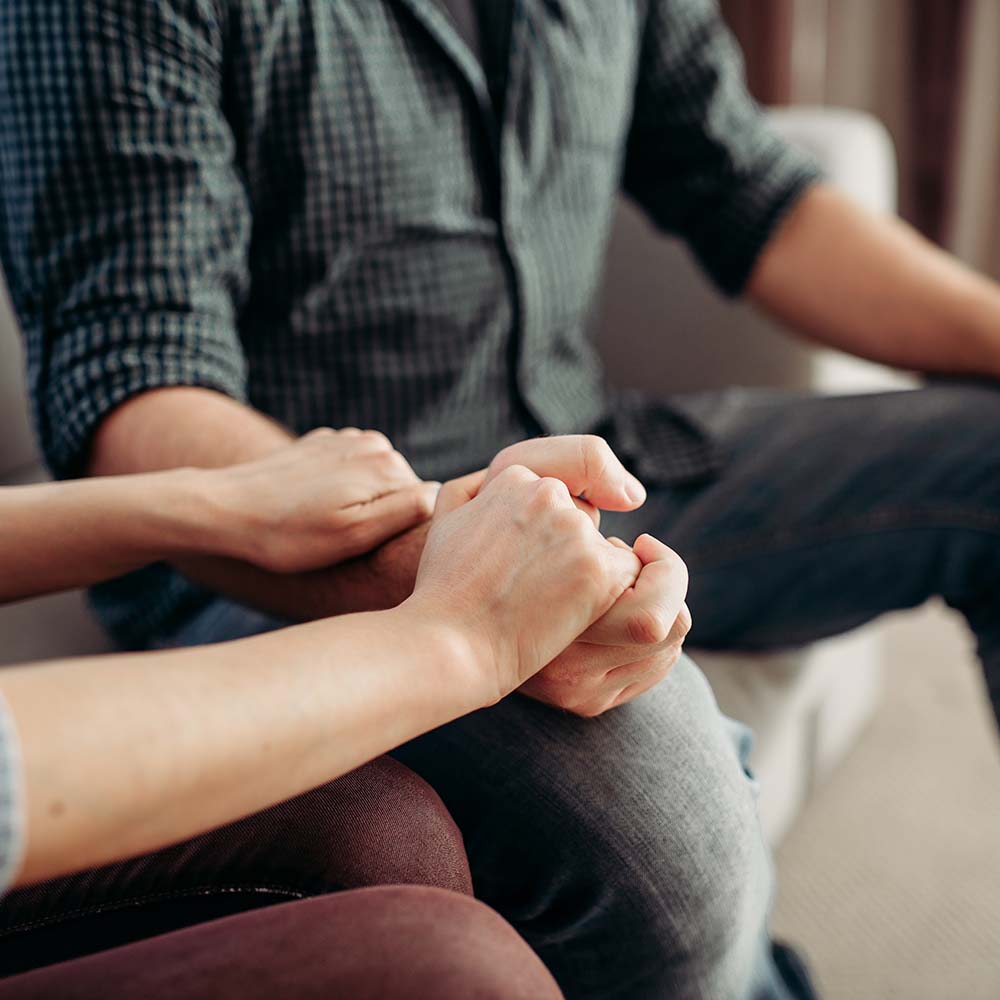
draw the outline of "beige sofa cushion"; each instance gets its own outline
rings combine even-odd
[[[0,479],[13,473],[36,461],[36,450],[27,415],[27,404],[23,382],[23,354],[18,331],[10,308],[6,290],[0,280]]]

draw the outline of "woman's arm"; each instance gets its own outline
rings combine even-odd
[[[422,560],[414,594],[400,608],[332,619],[236,642],[188,650],[97,658],[4,670],[0,683],[19,732],[27,801],[27,849],[19,882],[30,882],[147,851],[184,839],[319,785],[432,728],[504,697],[554,657],[635,584],[640,565],[635,555],[604,540],[587,514],[577,509],[565,485],[512,466],[466,503],[467,483],[445,486]]]
[[[98,582],[159,560],[182,561],[203,556],[221,556],[268,571],[286,573],[319,569],[362,554],[430,517],[438,486],[421,482],[383,436],[372,432],[319,430],[254,462],[217,469],[187,469],[0,489],[0,603]]]
[[[397,609],[308,624],[246,640],[194,649],[100,657],[5,669],[0,684],[18,730],[25,788],[26,854],[17,884],[24,884],[143,853],[221,825],[322,784],[401,743],[479,706],[480,697],[459,638],[424,621],[411,621]]]

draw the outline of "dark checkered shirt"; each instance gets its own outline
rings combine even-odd
[[[93,429],[112,408],[136,393],[157,386],[203,385],[248,401],[299,432],[324,423],[384,430],[423,475],[440,479],[484,464],[500,446],[524,436],[601,429],[647,480],[666,482],[705,475],[713,465],[709,443],[670,409],[608,398],[587,329],[616,194],[623,188],[663,230],[682,236],[722,290],[738,293],[779,216],[816,174],[813,165],[773,136],[744,90],[739,57],[712,0],[495,0],[508,19],[502,97],[438,0],[5,0],[0,7],[0,253],[26,340],[35,422],[49,465],[58,476],[79,473]],[[102,593],[104,616],[126,642],[139,642],[190,613],[206,597],[161,566]]]

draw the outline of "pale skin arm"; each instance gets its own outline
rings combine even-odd
[[[118,407],[103,421],[94,438],[88,468],[89,475],[99,476],[156,471],[184,466],[214,468],[267,456],[294,439],[291,433],[261,413],[212,390],[180,387],[155,390],[139,395]],[[197,558],[176,561],[186,574],[215,591],[290,620],[309,620],[334,614],[383,609],[397,605],[411,593],[427,529],[424,524],[368,555],[339,565],[296,574],[275,574],[233,559]]]
[[[561,483],[513,466],[473,500],[442,491],[442,516],[434,520],[414,595],[395,610],[330,619],[231,643],[189,650],[95,658],[4,670],[0,684],[20,734],[27,803],[27,850],[18,881],[23,884],[144,852],[181,840],[319,785],[436,726],[498,700],[516,688],[605,612],[637,581],[639,559],[604,540]]]
[[[181,470],[142,476],[113,478],[0,489],[0,550],[4,555],[4,571],[0,578],[0,604],[75,587],[85,587],[161,559],[174,557],[198,548],[200,514],[206,507],[192,478]]]
[[[219,469],[186,469],[0,489],[0,549],[5,561],[0,583],[0,603],[95,583],[156,561],[193,559],[206,556],[245,561],[265,570],[284,572],[314,569],[351,558],[428,519],[436,498],[436,484],[422,484],[381,435],[353,430],[340,432],[324,429],[282,447],[261,459]]]
[[[213,391],[197,388],[168,388],[145,393],[121,405],[106,418],[94,438],[88,472],[96,476],[155,471],[185,465],[211,468],[270,454],[293,439],[287,431],[257,411]],[[424,522],[363,556],[335,566],[297,574],[274,574],[232,559],[202,558],[174,560],[181,570],[213,590],[290,620],[309,620],[335,614],[384,609],[398,605],[411,594],[429,526]],[[629,510],[639,506],[645,496],[640,485],[616,461],[613,468],[591,470],[591,499],[606,509]],[[544,475],[551,474],[546,462],[535,470]],[[627,484],[638,499],[625,492]]]
[[[670,600],[660,600],[660,588],[650,581],[642,589],[642,597],[615,609],[595,632],[568,646],[524,690],[525,694],[580,715],[593,716],[631,700],[660,682],[678,661],[691,621],[685,606],[673,614]],[[146,470],[174,463],[211,464],[274,447],[286,433],[265,417],[221,395],[201,389],[163,389],[140,396],[111,413],[99,430],[94,445],[90,470],[96,474]],[[293,620],[392,607],[403,601],[412,591],[428,528],[424,525],[404,533],[366,556],[327,570],[281,577],[229,560],[180,560],[179,567],[212,589]],[[529,440],[503,450],[490,465],[490,477],[515,463],[568,483],[574,496],[584,496],[596,508],[623,511],[637,509],[646,497],[641,484],[627,473],[605,441],[592,436]],[[678,555],[641,539],[635,550],[644,564],[669,559],[677,573],[685,571]]]
[[[457,640],[421,621],[408,621],[400,609],[312,623],[234,643],[153,654],[132,654],[6,669],[0,684],[19,731],[27,797],[27,853],[17,883],[24,884],[146,852],[218,826],[324,783],[405,741],[478,707],[479,696]]]
[[[816,341],[881,363],[924,372],[1000,376],[1000,287],[923,238],[903,221],[869,212],[829,185],[819,184],[805,193],[763,251],[748,285],[748,298],[792,329]]]

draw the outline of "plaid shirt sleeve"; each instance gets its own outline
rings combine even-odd
[[[729,295],[739,294],[748,279],[757,257],[784,212],[820,173],[816,165],[804,154],[789,146],[769,128],[765,116],[746,91],[741,56],[719,13],[716,0],[650,0],[638,71],[634,112],[626,155],[623,183],[626,192],[644,208],[659,227],[684,239],[714,282]]]
[[[235,138],[222,111],[224,14],[216,0],[122,0],[112,4],[57,0],[6,0],[0,7],[0,252],[14,304],[25,335],[33,413],[46,458],[57,476],[79,473],[92,434],[106,413],[131,396],[155,387],[186,385],[209,387],[242,399],[245,389],[245,362],[236,331],[235,313],[246,286],[250,214],[245,189],[234,166]]]

